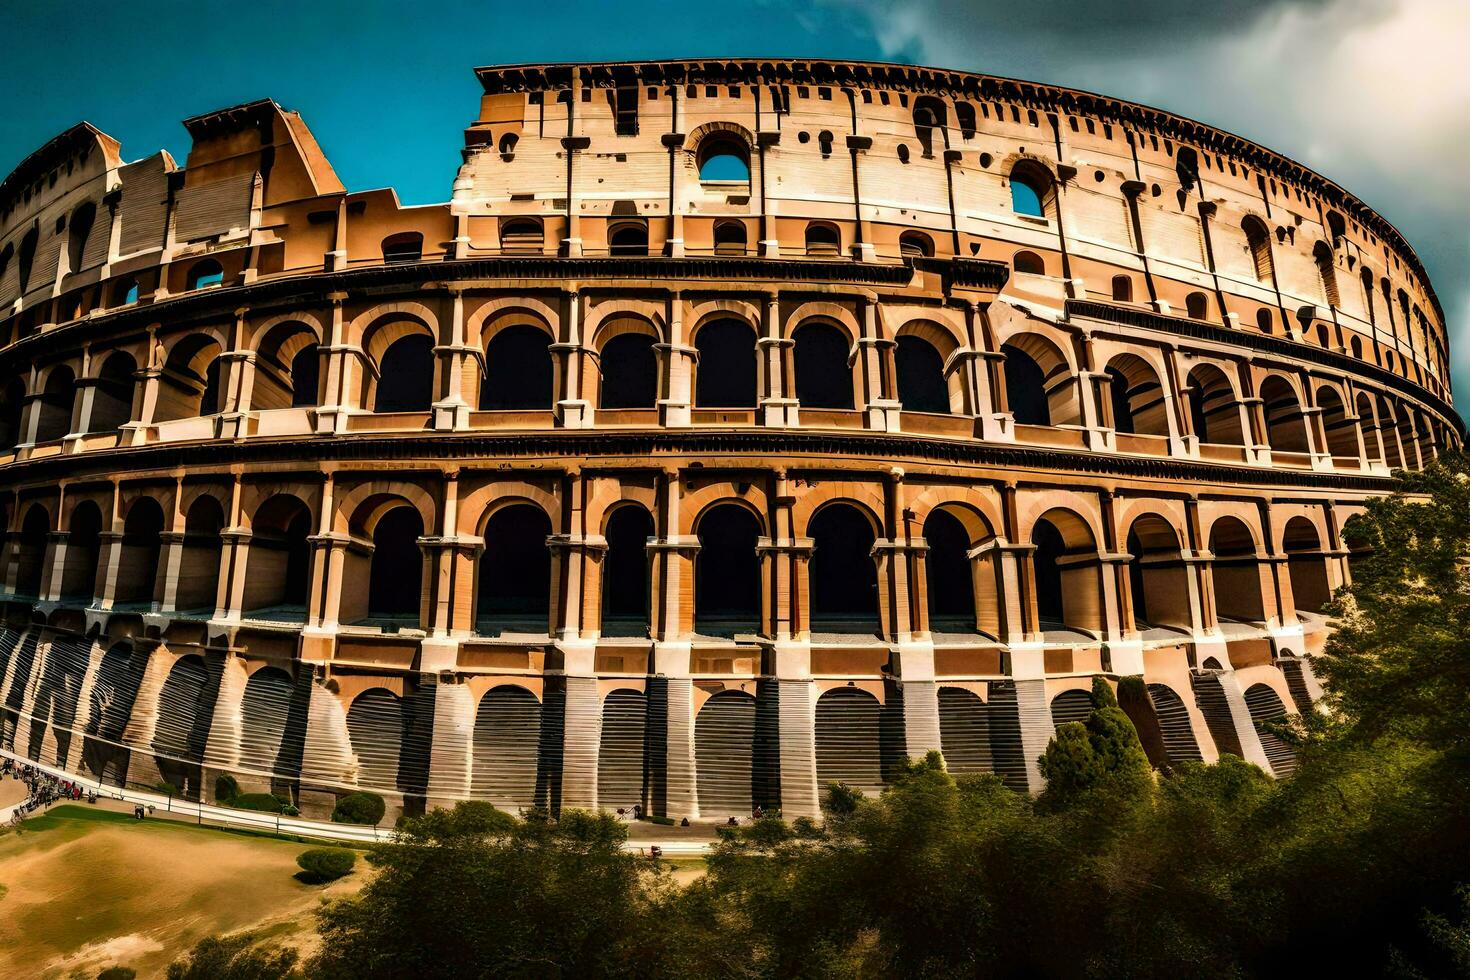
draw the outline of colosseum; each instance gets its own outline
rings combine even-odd
[[[208,800],[222,772],[323,816],[341,794],[368,788],[402,813],[473,797],[508,807],[600,807],[719,822],[759,806],[810,816],[831,779],[877,792],[897,760],[941,748],[952,771],[992,770],[1018,791],[1040,789],[1037,761],[1056,725],[1086,713],[1091,679],[1135,677],[1123,701],[1156,765],[1234,753],[1285,776],[1295,758],[1261,723],[1311,704],[1329,594],[1350,578],[1355,543],[1344,523],[1401,468],[1417,468],[1465,435],[1449,399],[1445,317],[1418,257],[1392,225],[1333,181],[1245,139],[1162,111],[1079,91],[961,72],[873,63],[741,60],[522,65],[478,69],[481,94],[446,205],[403,207],[392,190],[347,191],[300,116],[264,99],[185,120],[193,144],[182,166],[166,152],[125,163],[117,140],[82,122],[40,147],[0,184],[0,499],[4,514],[0,750],[113,785],[171,786]]]

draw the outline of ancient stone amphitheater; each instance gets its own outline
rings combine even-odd
[[[0,186],[0,506],[5,514],[0,748],[109,783],[171,784],[208,799],[220,772],[321,814],[356,787],[381,792],[395,811],[478,797],[511,808],[597,806],[720,821],[759,806],[808,815],[834,778],[877,792],[896,760],[940,747],[953,771],[993,770],[1018,790],[1039,788],[1036,760],[1057,724],[1086,713],[1092,677],[1138,677],[1123,698],[1156,764],[1235,753],[1285,775],[1294,758],[1260,723],[1310,703],[1328,595],[1350,576],[1354,544],[1344,522],[1401,467],[1416,468],[1464,435],[1449,402],[1445,319],[1417,255],[1390,224],[1334,182],[1243,138],[1160,111],[1082,92],[946,70],[822,61],[680,61],[487,67],[448,205],[403,207],[392,190],[347,192],[300,116],[266,99],[185,120],[193,145],[182,167],[166,151],[126,164],[115,139],[82,122],[35,151]]]

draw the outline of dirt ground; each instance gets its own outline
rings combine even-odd
[[[252,929],[309,953],[315,941],[313,911],[323,898],[353,894],[367,878],[363,861],[353,875],[325,887],[297,882],[295,857],[311,844],[153,820],[138,822],[125,815],[80,805],[65,805],[27,821],[23,829],[0,836],[0,977],[91,978],[111,964],[133,967],[141,978],[162,976],[168,964],[204,936]]]

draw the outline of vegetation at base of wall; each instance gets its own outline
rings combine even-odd
[[[153,786],[154,792],[171,797],[182,797],[184,793],[175,785],[166,781],[161,781]]]
[[[701,879],[681,887],[657,864],[622,851],[627,826],[608,815],[565,810],[554,823],[542,812],[519,820],[480,802],[404,820],[393,840],[369,854],[377,873],[357,898],[327,903],[319,914],[321,949],[306,970],[311,977],[549,975],[735,978],[912,976],[1221,977],[1303,975],[1470,976],[1470,706],[1470,464],[1448,455],[1350,523],[1350,540],[1369,543],[1331,610],[1343,623],[1320,662],[1331,684],[1328,705],[1284,732],[1301,762],[1293,779],[1278,781],[1233,755],[1151,771],[1132,724],[1106,683],[1095,686],[1089,718],[1061,728],[1040,761],[1051,782],[1037,799],[1014,793],[992,774],[950,774],[938,752],[899,767],[878,799],[837,783],[825,789],[823,823],[770,816],[722,832]]]
[[[281,814],[290,805],[289,800],[269,793],[246,793],[233,797],[224,803],[232,808],[265,812]]]
[[[257,937],[249,932],[223,937],[212,937],[201,940],[186,957],[170,965],[167,972],[167,980],[299,980],[303,976],[296,968],[299,955],[296,950],[257,944]]]
[[[650,822],[657,825],[666,826],[673,826],[677,823],[673,818],[655,815],[645,818]]]
[[[302,875],[298,876],[310,883],[325,883],[336,880],[350,873],[356,864],[356,853],[344,848],[314,848],[301,853],[296,860],[298,865],[302,870]]]
[[[216,800],[223,804],[227,802],[240,794],[240,787],[237,780],[230,773],[220,774],[216,779],[214,787]]]
[[[381,822],[386,812],[385,800],[378,794],[367,792],[356,792],[345,795],[338,799],[332,814],[333,822],[376,825]]]

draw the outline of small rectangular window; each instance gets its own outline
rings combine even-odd
[[[638,88],[631,86],[621,86],[613,90],[613,96],[616,136],[635,136],[638,132]]]

